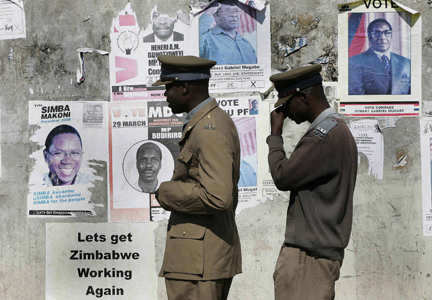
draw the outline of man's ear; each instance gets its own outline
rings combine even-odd
[[[308,96],[306,93],[302,92],[301,91],[300,95],[302,99],[305,104],[306,105],[308,106],[309,105],[309,101]]]
[[[45,150],[43,150],[44,159],[46,163],[49,163],[48,156],[49,153]]]
[[[181,91],[183,96],[184,94],[184,96],[188,94],[189,90],[189,86],[188,82],[184,82],[181,86]]]

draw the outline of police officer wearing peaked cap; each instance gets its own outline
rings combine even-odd
[[[266,139],[269,149],[268,160],[272,177],[278,190],[290,191],[290,199],[287,213],[285,238],[281,248],[274,273],[275,300],[308,300],[335,299],[335,282],[338,278],[344,255],[344,249],[348,246],[352,224],[353,196],[357,170],[357,147],[347,125],[328,104],[322,86],[321,65],[308,65],[269,77],[279,94],[279,99],[276,104],[277,109],[271,113],[271,135]],[[310,127],[299,141],[290,157],[286,157],[283,145],[282,128],[286,116],[298,124],[307,121],[311,123]]]
[[[226,113],[218,107],[216,100],[209,96],[208,87],[211,68],[216,62],[192,56],[179,57],[169,56],[158,56],[161,66],[160,80],[153,85],[165,84],[167,101],[173,113],[187,113],[183,126],[182,138],[179,143],[180,149],[173,177],[170,181],[162,183],[156,193],[156,198],[162,207],[172,213],[168,224],[166,244],[162,268],[159,275],[165,277],[168,299],[227,299],[233,276],[241,272],[241,258],[240,243],[235,220],[235,211],[238,201],[238,191],[237,186],[239,178],[240,156],[240,143],[234,123]]]

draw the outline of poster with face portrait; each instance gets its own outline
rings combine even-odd
[[[259,203],[259,197],[257,188],[259,179],[258,174],[258,143],[257,128],[259,120],[259,112],[263,104],[259,96],[246,96],[234,97],[221,94],[215,97],[219,107],[225,111],[233,120],[239,136],[241,152],[240,158],[240,176],[238,184],[239,198],[236,213],[239,213],[242,209],[255,206]]]
[[[163,210],[155,199],[155,192],[161,183],[170,180],[173,174],[175,164],[173,159],[178,156],[179,150],[178,142],[182,136],[183,114],[173,114],[166,101],[148,100],[139,101],[110,103],[109,116],[110,181],[110,220],[115,222],[120,221],[155,221],[169,217],[169,212]]]
[[[328,102],[331,107],[337,108],[338,104],[337,103],[340,98],[339,93],[339,86],[338,82],[322,82],[324,93]]]
[[[422,185],[423,221],[423,236],[432,236],[432,168],[432,118],[421,118],[420,121],[421,143],[421,171],[422,177],[421,181]]]
[[[29,122],[31,135],[30,139],[32,148],[31,159],[31,171],[29,176],[28,213],[28,217],[70,217],[74,216],[106,214],[107,210],[106,195],[107,180],[108,146],[106,103],[99,102],[29,101]]]
[[[162,98],[164,93],[164,87],[152,87],[152,83],[160,79],[160,65],[157,59],[158,55],[168,55],[181,56],[193,54],[191,48],[190,19],[188,12],[179,11],[174,15],[168,14],[166,6],[154,6],[149,13],[150,22],[146,28],[139,28],[136,15],[132,10],[129,2],[126,7],[113,21],[111,29],[110,77],[112,101],[118,101]]]
[[[202,7],[193,7],[194,17],[192,21],[193,42],[196,56],[216,61],[217,63],[211,70],[210,88],[211,92],[231,92],[244,90],[265,92],[271,85],[269,78],[271,74],[270,25],[270,10],[268,5],[263,10],[258,10],[234,0],[214,1]]]
[[[421,14],[393,1],[383,0],[375,1],[360,1],[339,5],[339,62],[340,103],[339,112],[351,116],[416,116],[420,115],[421,83]]]
[[[275,185],[269,169],[268,158],[269,149],[266,142],[260,142],[258,145],[258,150],[260,154],[259,158],[258,171],[259,176],[258,189],[259,196],[263,198],[271,198],[274,196],[280,196],[289,197],[289,192],[279,191]],[[258,126],[258,137],[259,141],[266,141],[267,137],[271,134],[270,113],[276,108],[274,106],[278,99],[278,94],[276,90],[272,90],[261,104],[260,115]],[[298,124],[292,121],[285,121],[283,127],[282,136],[284,144],[284,148],[287,158],[291,155],[294,150],[296,145],[307,130],[310,124],[305,122]]]

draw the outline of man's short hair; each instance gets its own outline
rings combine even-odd
[[[51,130],[51,131],[48,135],[45,142],[45,146],[48,152],[49,148],[50,147],[55,136],[66,133],[71,133],[77,135],[80,141],[81,146],[82,148],[82,141],[80,135],[77,130],[73,127],[69,125],[63,124],[64,125],[60,125]]]
[[[379,23],[383,23],[388,25],[390,30],[392,30],[392,26],[391,25],[387,20],[381,18],[373,20],[371,23],[369,23],[367,30],[369,38],[372,31],[373,31],[373,27]]]
[[[232,0],[220,0],[222,1],[217,1],[221,4],[223,4],[231,6],[237,6],[237,5],[236,1]],[[220,4],[219,6],[215,12],[216,15],[221,9],[222,7]]]
[[[141,150],[146,149],[154,149],[159,155],[161,160],[162,158],[162,153],[160,147],[155,144],[151,142],[149,142],[142,144],[138,149],[136,154],[136,158],[138,161],[138,156]]]

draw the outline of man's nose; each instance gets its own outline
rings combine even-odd
[[[161,17],[159,20],[159,24],[166,24],[168,22],[168,18],[166,17]]]
[[[61,162],[64,164],[68,164],[75,161],[73,160],[75,159],[73,159],[71,154],[65,154],[65,157],[63,158]]]

